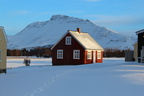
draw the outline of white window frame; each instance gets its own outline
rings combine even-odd
[[[97,51],[97,59],[101,59],[101,51]]]
[[[0,49],[0,61],[2,61],[2,51]]]
[[[66,46],[67,45],[71,45],[71,36],[66,36],[65,41]]]
[[[73,50],[73,59],[80,59],[80,50]]]
[[[92,59],[92,51],[87,51],[87,59]]]
[[[57,50],[57,59],[63,59],[63,50]]]

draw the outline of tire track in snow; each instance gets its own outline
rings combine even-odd
[[[29,94],[25,94],[22,96],[35,96],[43,91],[47,88],[48,88],[52,85],[60,78],[68,74],[77,70],[79,69],[69,69],[71,70],[66,70],[66,71],[61,73],[54,76],[52,76],[43,83],[42,86],[39,87],[30,93]]]

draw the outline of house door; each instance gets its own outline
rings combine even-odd
[[[72,53],[70,49],[67,49],[66,54],[66,60],[65,61],[67,65],[68,63],[68,65],[72,63],[72,59],[71,61],[72,57]]]
[[[96,51],[93,51],[93,63],[97,63],[95,62],[96,60]]]

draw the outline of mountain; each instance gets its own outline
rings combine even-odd
[[[71,17],[63,15],[53,15],[50,19],[50,20],[42,22],[36,22],[32,23],[25,27],[22,31],[17,34],[13,36],[8,36],[9,41],[8,46],[9,49],[19,49],[23,48],[40,46],[51,45],[55,44],[67,31],[68,30],[76,30],[76,28],[81,28],[82,33],[83,32],[87,32],[104,48],[116,48],[123,49],[132,48],[132,44],[136,41],[136,39],[132,37],[122,35],[119,33],[108,29],[104,27],[99,26],[88,20],[81,19],[79,18]]]

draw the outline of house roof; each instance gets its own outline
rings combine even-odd
[[[69,32],[81,45],[86,49],[93,50],[97,49],[95,50],[104,50],[91,36],[87,33],[75,31],[69,31]]]
[[[132,46],[136,45],[138,42],[137,40]]]
[[[144,32],[144,29],[137,31],[136,32],[137,35]]]
[[[53,49],[61,40],[67,33],[70,33],[73,38],[85,49],[88,50],[104,50],[91,36],[87,33],[75,31],[69,31],[69,29],[65,35],[64,33],[64,36],[51,48]]]
[[[8,41],[4,28],[4,27],[0,26],[0,28],[2,31],[6,40],[7,43]]]

